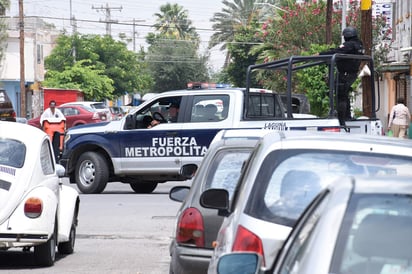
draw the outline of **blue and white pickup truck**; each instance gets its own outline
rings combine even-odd
[[[197,90],[193,89],[167,92],[161,93],[140,105],[136,110],[118,121],[73,127],[66,132],[64,149],[60,162],[66,169],[66,174],[70,179],[70,183],[75,183],[82,193],[101,193],[109,182],[127,182],[136,193],[151,193],[159,183],[188,179],[179,173],[182,166],[189,163],[199,164],[207,150],[210,143],[219,130],[234,128],[252,128],[283,131],[296,130],[307,130],[339,132],[343,130],[337,118],[331,115],[322,119],[309,114],[294,114],[291,107],[285,108],[279,95],[273,91],[247,87],[242,89],[238,88]],[[367,134],[379,134],[379,128],[372,130],[365,128]],[[161,122],[157,125],[150,128],[149,123],[153,119]],[[335,112],[331,103],[331,114]],[[178,111],[176,116],[176,106]],[[376,119],[372,121],[376,124]]]

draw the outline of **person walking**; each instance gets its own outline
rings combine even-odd
[[[407,138],[407,130],[409,126],[411,120],[411,116],[410,112],[408,108],[405,104],[405,101],[403,97],[401,97],[397,99],[397,104],[392,107],[389,118],[388,126],[388,130],[392,130],[393,136],[394,137],[403,138]]]
[[[360,60],[354,59],[342,59],[337,61],[338,75],[338,83],[337,104],[338,118],[341,125],[345,125],[345,121],[351,119],[350,108],[350,101],[349,94],[351,90],[351,86],[356,80],[360,65]],[[364,55],[364,50],[362,42],[358,37],[357,30],[353,27],[348,27],[343,30],[342,35],[344,39],[344,43],[339,46],[340,47],[330,49],[330,50],[318,53],[321,55],[326,55],[338,53],[347,54]]]

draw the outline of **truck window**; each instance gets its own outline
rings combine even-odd
[[[251,93],[249,98],[248,113],[248,117],[269,117],[284,118],[285,114],[282,106],[276,94],[253,94]]]
[[[190,122],[216,122],[221,121],[226,119],[228,115],[229,105],[229,100],[230,100],[228,95],[198,95],[200,96],[195,96],[193,102],[192,107],[191,118]]]

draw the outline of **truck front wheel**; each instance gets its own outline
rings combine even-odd
[[[97,194],[103,192],[107,184],[109,176],[108,166],[105,159],[101,154],[94,152],[84,152],[80,157],[76,165],[75,174],[75,178],[77,186],[82,193],[89,194]]]
[[[137,193],[144,194],[148,194],[153,192],[157,186],[157,183],[155,182],[142,182],[138,183],[130,183],[130,187]]]

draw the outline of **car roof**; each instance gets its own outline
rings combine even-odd
[[[18,140],[26,144],[30,144],[37,143],[41,142],[47,134],[41,130],[37,128],[27,124],[12,122],[6,122],[0,121],[0,138],[8,138]],[[24,134],[20,133],[24,132]]]
[[[90,101],[76,101],[72,102],[68,102],[60,105],[60,106],[75,105],[86,105],[101,104],[105,104],[104,102]]]
[[[355,193],[365,193],[388,194],[392,193],[403,194],[412,194],[412,183],[411,185],[412,178],[409,176],[382,176],[366,177],[362,176],[360,177],[355,177],[351,178],[351,183],[353,184]],[[340,182],[335,182],[332,184],[337,184]]]
[[[396,153],[403,155],[412,156],[412,142],[407,139],[402,139],[384,136],[377,136],[362,134],[346,133],[342,132],[338,133],[334,132],[304,131],[270,131],[262,137],[262,142],[267,145],[273,144],[275,140],[282,140],[282,145],[286,148],[305,148],[343,150],[352,151],[356,150],[395,154]]]

